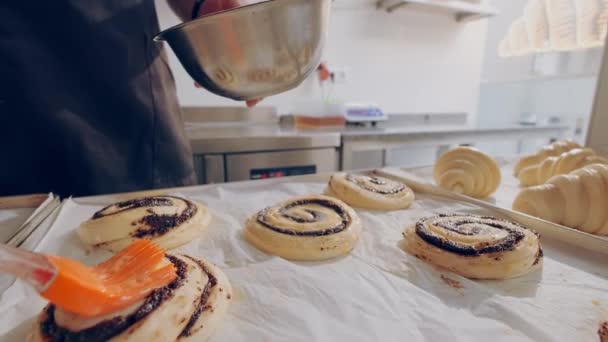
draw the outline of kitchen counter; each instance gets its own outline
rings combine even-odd
[[[186,132],[190,141],[194,154],[210,154],[289,150],[296,149],[307,149],[333,147],[338,148],[341,144],[341,133],[334,130],[301,130],[282,128],[278,126],[256,125],[246,127],[231,125],[203,125],[190,123],[186,125]]]
[[[369,148],[377,149],[379,144],[386,149],[387,145],[414,143],[438,143],[436,145],[472,142],[485,139],[514,139],[555,136],[559,137],[569,128],[563,125],[525,126],[517,125],[495,128],[472,128],[460,125],[429,125],[398,127],[380,127],[376,128],[358,127],[349,127],[342,129],[300,129],[263,125],[243,127],[236,125],[218,125],[187,123],[186,130],[195,154],[210,154],[299,149],[331,147],[338,147],[345,145],[367,143]]]
[[[248,122],[246,127],[242,122],[230,123],[190,123],[185,126],[193,150],[195,167],[199,184],[237,181],[270,177],[342,170],[351,170],[364,164],[384,166],[388,165],[392,150],[413,145],[425,145],[434,148],[440,153],[455,144],[474,144],[479,141],[488,140],[516,141],[520,147],[522,140],[533,138],[561,138],[568,126],[516,126],[496,128],[471,128],[461,125],[416,125],[368,128],[364,127],[349,127],[341,129],[298,129],[265,123]],[[380,156],[377,163],[364,161],[357,153],[364,151],[374,151],[373,155]]]

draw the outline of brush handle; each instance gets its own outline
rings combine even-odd
[[[47,257],[41,254],[31,252],[21,249],[10,247],[4,244],[0,244],[0,273],[8,273],[27,282],[31,285],[39,292],[44,291],[54,278],[56,271],[55,267],[48,261]]]

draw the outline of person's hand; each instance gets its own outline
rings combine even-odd
[[[205,15],[213,13],[247,5],[262,1],[260,0],[206,0],[201,7],[199,11],[199,16]],[[246,101],[247,107],[253,107],[263,99],[257,99],[255,100],[250,100]],[[195,82],[195,87],[202,88],[199,84]]]
[[[264,0],[206,0],[201,7],[199,11],[199,16],[213,13],[226,10],[251,4],[263,1]]]

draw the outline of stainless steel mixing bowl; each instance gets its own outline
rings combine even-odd
[[[206,89],[218,95],[238,100],[248,100],[261,98],[287,91],[296,87],[314,71],[319,64],[326,38],[331,5],[331,0],[270,0],[213,14],[167,29],[155,37],[155,41],[167,41],[190,76]]]

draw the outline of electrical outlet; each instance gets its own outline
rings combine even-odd
[[[348,78],[348,73],[346,69],[334,69],[332,73],[331,72],[331,77],[332,83],[337,84],[342,84],[347,82]]]

